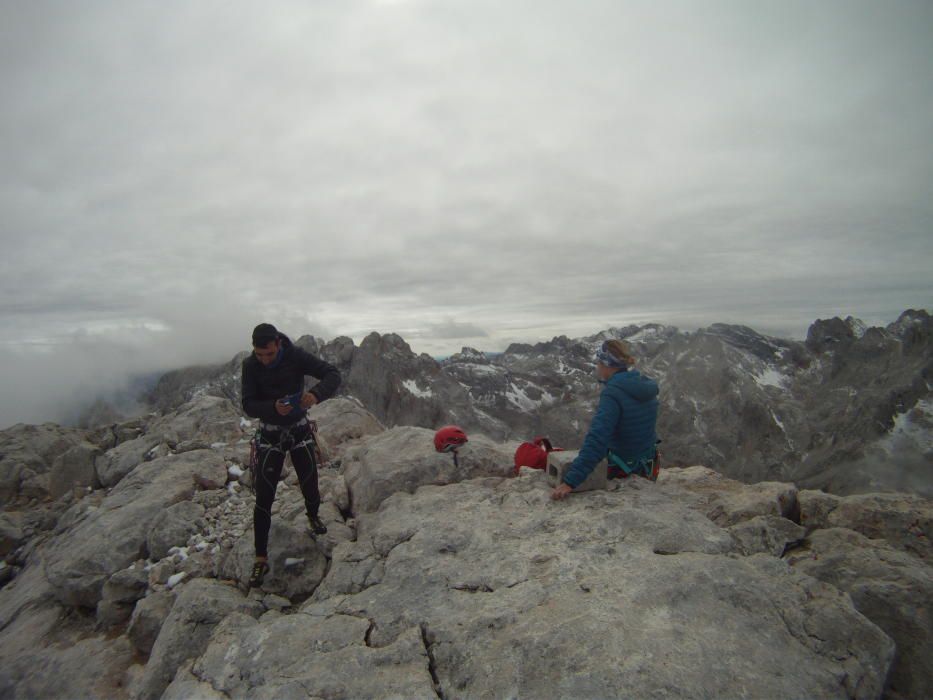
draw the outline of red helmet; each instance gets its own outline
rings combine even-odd
[[[438,452],[447,452],[454,451],[459,447],[468,441],[467,435],[461,428],[455,425],[449,425],[441,428],[436,431],[434,441],[435,447]]]

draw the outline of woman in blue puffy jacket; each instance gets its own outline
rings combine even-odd
[[[659,388],[657,382],[630,368],[636,363],[625,343],[619,340],[605,341],[596,355],[596,370],[600,382],[606,384],[601,394],[597,410],[579,453],[552,494],[552,499],[563,499],[585,480],[599,463],[610,456],[610,473],[621,474],[644,472],[650,468],[656,454],[656,426]]]

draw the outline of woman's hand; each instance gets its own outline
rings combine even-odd
[[[275,403],[275,408],[278,414],[284,416],[290,413],[294,408],[288,403],[278,399]]]
[[[301,409],[307,409],[319,402],[316,395],[310,392],[304,392],[301,399],[300,403]]]
[[[567,484],[561,483],[552,491],[551,496],[551,500],[562,500],[573,491],[573,488]]]

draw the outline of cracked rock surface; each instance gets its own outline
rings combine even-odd
[[[359,673],[385,673],[376,660],[384,657],[414,685],[401,689],[388,680],[382,695],[462,697],[700,697],[879,697],[895,649],[889,637],[859,613],[840,590],[795,571],[782,560],[768,555],[741,556],[733,535],[667,493],[663,485],[637,481],[613,491],[588,493],[561,503],[550,502],[542,474],[515,479],[483,478],[392,495],[376,513],[359,517],[357,541],[338,544],[329,575],[294,616],[255,621],[238,618],[238,634],[218,629],[202,657],[173,683],[169,698],[197,682],[234,698],[291,696],[293,684],[312,697],[354,697],[370,693]],[[320,663],[327,671],[305,673],[303,669]],[[259,652],[258,640],[262,640],[262,663],[251,662]],[[297,649],[309,650],[299,662]]]

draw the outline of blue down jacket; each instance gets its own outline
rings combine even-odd
[[[626,461],[636,461],[643,457],[652,455],[655,448],[659,390],[657,382],[633,370],[617,372],[607,381],[601,394],[597,410],[578,456],[565,474],[563,481],[574,488],[580,485],[610,450]]]

